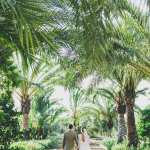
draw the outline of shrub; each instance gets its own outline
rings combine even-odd
[[[134,150],[136,149],[131,147],[130,149],[127,145],[127,141],[123,142],[125,143],[120,144],[116,144],[112,146],[111,150]],[[141,147],[137,149],[139,150],[150,150],[150,147],[147,145],[143,144],[140,146]]]
[[[121,144],[117,144],[111,147],[113,148],[110,150],[129,150],[127,146],[127,144],[123,144],[125,143]]]
[[[140,150],[150,150],[150,145],[148,145],[144,143],[143,143],[140,148]]]
[[[15,149],[18,148],[18,150],[39,150],[43,147],[39,144],[39,141],[34,140],[32,141],[23,141],[14,143],[11,145],[11,149]],[[45,142],[44,140],[43,142]]]
[[[18,130],[20,130],[19,126],[18,117],[17,119],[18,113],[15,111],[14,111],[12,102],[10,102],[10,96],[2,95],[1,94],[0,101],[1,114],[0,117],[0,148],[1,150],[5,149],[3,150],[8,150],[11,142],[12,142],[18,139],[19,137],[20,131]]]
[[[17,142],[12,144],[11,146],[11,150],[47,150],[51,149],[58,148],[59,140],[59,139],[55,137],[51,137],[51,139],[45,140],[39,140],[23,141]]]
[[[11,147],[11,149],[9,150],[25,150],[25,148],[20,145],[21,146],[17,146]]]
[[[45,144],[40,144],[43,146],[41,150],[46,150],[60,148],[58,147],[59,143],[59,139],[55,137],[51,138],[51,140],[49,142]]]
[[[146,108],[147,109],[142,110],[142,114],[140,120],[138,128],[138,132],[142,141],[143,139],[145,142],[149,142],[150,140],[150,106]]]
[[[103,141],[104,146],[108,149],[106,150],[111,150],[113,145],[115,145],[116,141],[113,139],[107,139]]]

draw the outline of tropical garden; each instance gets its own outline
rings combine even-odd
[[[67,128],[69,123],[74,124],[75,128],[86,127],[91,139],[91,145],[92,149],[107,150],[134,150],[132,149],[146,150],[150,150],[150,73],[150,0],[0,0],[0,150],[39,150],[62,149],[62,141],[63,135]],[[146,102],[142,99],[146,97]],[[144,107],[140,106],[144,103]]]

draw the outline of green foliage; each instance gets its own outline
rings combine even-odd
[[[115,95],[115,91],[112,91],[108,89],[107,90],[105,89],[95,89],[97,90],[93,91],[93,96],[92,94],[93,98],[92,97],[93,101],[93,102],[95,106],[88,111],[90,111],[94,113],[96,118],[95,119],[94,124],[98,126],[101,131],[105,132],[110,131],[115,127],[116,123],[116,118],[115,105],[115,101],[114,99]]]
[[[38,143],[41,141],[37,141],[33,140],[34,141],[27,141],[17,142],[12,144],[11,146],[12,150],[13,148],[15,149],[19,148],[17,149],[21,150],[19,149],[24,150],[30,150],[28,149],[33,150],[39,150],[43,147]],[[45,142],[44,140],[43,142]]]
[[[142,141],[143,139],[144,141],[148,140],[150,143],[150,106],[148,107],[143,110],[142,109],[140,120],[138,126],[138,132]]]
[[[0,121],[0,143],[1,149],[5,150],[9,149],[9,147],[10,143],[18,139],[20,131],[19,133],[19,124],[17,116],[18,117],[17,113],[18,114],[14,109],[14,106],[11,101],[10,103],[10,98],[11,97],[2,95],[0,99],[0,106],[1,110]]]
[[[14,63],[9,54],[7,54],[9,50],[6,49],[4,54],[4,52],[1,52],[1,48],[0,51],[0,82],[1,86],[0,88],[2,88],[6,89],[6,85],[8,89],[11,86],[16,86],[19,82],[19,78],[16,77],[20,77],[18,75],[18,71],[15,65],[14,64]]]
[[[140,150],[149,150],[150,149],[150,145],[143,143],[145,144],[140,145]]]
[[[39,59],[31,63],[30,64],[28,60],[28,65],[25,65],[25,62],[20,53],[16,53],[18,54],[14,55],[14,61],[17,66],[18,70],[19,70],[20,82],[16,89],[15,88],[14,93],[16,96],[15,98],[19,100],[21,104],[21,111],[23,115],[25,114],[29,115],[32,101],[33,97],[37,95],[42,90],[47,90],[56,84],[62,76],[62,73],[60,69],[60,66],[53,61],[55,60],[50,60],[48,64]],[[27,125],[22,128],[27,128],[29,124],[28,119],[27,121],[24,117],[23,119],[24,124],[26,124]]]
[[[19,114],[15,109],[14,111],[14,107],[11,95],[13,93],[11,93],[14,86],[17,86],[19,81],[17,77],[18,77],[18,73],[15,66],[13,64],[12,60],[10,60],[8,55],[6,54],[8,57],[7,61],[3,62],[3,60],[2,60],[2,64],[0,68],[0,149],[4,149],[5,150],[9,149],[9,147],[10,143],[18,139],[20,135],[18,118]],[[3,64],[3,63],[5,63],[7,64]],[[13,77],[15,76],[16,78]]]
[[[112,150],[113,145],[115,145],[116,141],[113,139],[105,139],[103,142],[104,146],[108,149],[106,150]]]
[[[20,84],[16,91],[22,101],[31,101],[43,87],[47,87],[56,81],[56,76],[53,75],[60,68],[52,64],[52,70],[45,64],[41,65],[41,61],[38,62],[37,53],[40,55],[43,50],[47,55],[47,51],[52,53],[55,48],[54,39],[56,31],[54,31],[57,27],[66,29],[67,34],[65,34],[67,42],[73,47],[73,51],[70,52],[74,54],[73,63],[71,66],[71,56],[70,61],[64,60],[67,65],[66,73],[67,81],[65,85],[67,87],[75,87],[78,81],[90,72],[92,71],[96,71],[105,77],[106,72],[110,75],[115,69],[117,73],[121,70],[125,74],[121,82],[120,86],[124,84],[125,89],[125,95],[131,98],[134,103],[135,93],[135,88],[139,80],[145,77],[141,76],[138,77],[139,73],[132,68],[135,68],[144,73],[150,74],[149,69],[150,65],[149,60],[149,17],[141,17],[139,12],[130,8],[127,0],[102,0],[104,1],[96,0],[69,0],[63,1],[68,13],[66,18],[65,12],[61,13],[62,19],[58,18],[64,23],[58,21],[56,15],[57,9],[61,2],[52,0],[53,3],[56,7],[51,8],[51,1],[39,0],[0,0],[0,30],[0,70],[4,70],[0,76],[0,83],[3,87],[0,90],[0,94],[10,93],[12,86],[18,79],[10,58],[13,52],[17,50],[20,51],[22,62],[17,63],[21,68],[18,67],[20,72],[21,80]],[[72,91],[71,89],[72,94],[70,100],[70,107],[72,114],[72,118],[75,125],[79,124],[82,117],[88,112],[96,114],[93,122],[97,120],[96,125],[104,131],[110,130],[114,127],[115,117],[113,106],[115,104],[110,100],[114,99],[107,94],[103,95],[104,99],[102,101],[98,100],[93,103],[97,106],[90,112],[91,107],[87,107],[86,97],[82,91],[78,90]],[[0,135],[2,140],[1,144],[9,145],[11,141],[17,139],[18,121],[17,123],[16,113],[13,109],[13,105],[9,101],[10,97],[6,97],[6,100],[1,100],[0,105],[0,119],[1,131]],[[50,127],[59,120],[59,115],[64,111],[56,106],[54,102],[49,102],[49,97],[44,93],[47,97],[43,96],[38,99],[35,108],[35,119],[37,119],[38,132],[43,132],[43,129],[49,129],[54,130]],[[150,128],[149,117],[150,115],[149,110],[142,113],[142,118],[139,125],[139,135],[145,139],[150,138]],[[55,148],[53,146],[57,140],[54,140],[47,144],[44,148]],[[114,141],[107,141],[106,144],[110,150]],[[32,143],[27,149],[36,149],[36,143]],[[28,68],[29,58],[33,60],[35,57],[37,63],[31,63]],[[30,104],[29,107],[23,112],[29,114],[30,109]],[[120,149],[121,145],[114,145],[115,149]],[[19,148],[24,149],[24,143],[21,143]],[[3,73],[7,74],[6,81]],[[66,23],[63,19],[71,21]],[[31,129],[34,134],[37,135],[35,131]],[[72,33],[71,37],[66,35]],[[19,60],[18,56],[15,60]],[[31,123],[35,123],[33,119]],[[66,4],[72,4],[67,6]],[[130,123],[135,120],[131,120]]]
[[[49,89],[48,91],[44,91],[40,92],[40,94],[34,97],[32,104],[31,119],[31,125],[34,124],[35,133],[35,134],[34,138],[39,139],[44,139],[49,135],[47,134],[52,134],[53,130],[52,131],[53,126],[57,126],[57,125],[60,120],[62,113],[66,112],[65,111],[65,110],[61,105],[60,107],[57,101],[58,100],[53,100],[49,97],[51,97],[53,93],[53,89]],[[33,130],[34,132],[33,128],[30,130]]]
[[[111,150],[136,150],[136,149],[132,147],[130,149],[128,146],[127,141],[123,142],[125,143],[120,144],[116,144],[112,146]],[[149,150],[150,148],[148,145],[139,145],[141,146],[137,149],[140,150]]]
[[[126,145],[128,144],[117,144],[113,146],[112,146],[111,150],[129,150],[128,146]]]
[[[11,147],[11,150],[26,150],[23,145],[19,144],[21,145],[18,145]]]
[[[1,67],[3,67],[4,64],[5,67],[8,66],[8,68],[6,68],[6,71],[4,68],[0,68],[0,95],[10,95],[13,87],[18,85],[20,81],[19,78],[18,71],[14,64],[13,65],[13,61],[8,62],[10,63],[2,64]]]
[[[52,140],[45,144],[42,144],[42,149],[40,150],[44,150],[55,149],[60,148],[58,147],[59,141],[58,143],[59,139],[56,137],[54,137],[50,139]]]
[[[89,105],[88,97],[87,96],[86,91],[79,88],[71,88],[70,91],[69,106],[69,113],[70,111],[72,115],[71,117],[73,124],[76,126],[80,125],[80,122],[83,117],[89,115],[89,113],[87,114],[88,109]]]
[[[29,64],[29,62],[28,61],[28,65],[25,65],[24,59],[22,58],[20,53],[16,53],[18,54],[14,55],[14,61],[19,71],[19,77],[21,78],[20,83],[18,87],[15,91],[18,97],[20,97],[20,100],[24,99],[25,101],[27,96],[29,96],[29,99],[32,99],[33,96],[39,92],[39,90],[43,90],[42,89],[46,90],[56,83],[62,77],[62,73],[60,68],[59,65],[54,62],[54,60],[50,60],[48,64],[39,59]]]
[[[6,49],[10,49],[9,57],[11,54],[12,56],[12,52],[18,50],[21,52],[24,59],[30,58],[31,59],[37,51],[39,51],[38,47],[42,48],[44,43],[48,44],[52,51],[53,49],[54,51],[55,44],[53,43],[54,33],[52,30],[51,31],[47,29],[46,26],[52,25],[55,21],[53,19],[53,13],[50,13],[48,6],[49,5],[50,6],[48,2],[43,0],[34,0],[32,1],[28,0],[24,1],[20,0],[1,0],[0,3],[0,14],[1,12],[0,25],[1,31],[0,36],[0,40],[1,46],[0,48],[3,53],[6,53]],[[4,54],[2,58],[7,59],[7,54],[5,57]],[[53,34],[50,34],[51,32],[52,31]],[[46,49],[41,49],[44,50]],[[1,59],[1,54],[0,57]]]
[[[104,141],[104,145],[106,146],[108,150],[135,150],[135,148],[131,147],[129,149],[127,141],[125,141],[122,143],[118,144],[115,142],[113,143],[112,141],[114,140],[107,140],[109,141]],[[149,150],[150,148],[148,145],[146,145],[142,144],[142,146],[141,144],[139,148],[138,146],[138,150]]]
[[[25,141],[17,142],[12,144],[11,146],[11,150],[46,150],[56,148],[58,148],[59,140],[59,139],[55,137],[51,137],[50,139],[46,140],[39,140]]]
[[[136,150],[132,147],[129,148],[127,142],[127,141],[122,142],[124,143],[119,144],[115,143],[112,147],[111,150]]]

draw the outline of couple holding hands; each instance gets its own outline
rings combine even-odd
[[[90,139],[88,134],[85,128],[81,129],[78,134],[75,132],[74,127],[71,123],[69,126],[69,130],[68,131],[64,133],[63,144],[63,150],[91,150],[90,145]]]

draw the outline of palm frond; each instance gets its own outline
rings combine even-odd
[[[14,51],[20,51],[20,52],[24,59],[25,60],[29,59],[29,60],[33,59],[33,56],[40,50],[41,52],[44,51],[46,52],[44,46],[47,45],[49,46],[49,52],[53,53],[56,49],[56,43],[54,42],[55,34],[53,31],[55,22],[54,19],[55,14],[53,10],[49,7],[51,6],[49,1],[41,0],[32,0],[34,1],[26,0],[27,1],[19,0],[1,0],[0,3],[0,11],[1,15],[0,24],[1,31],[0,36],[0,42],[2,42],[4,48],[8,48]]]

